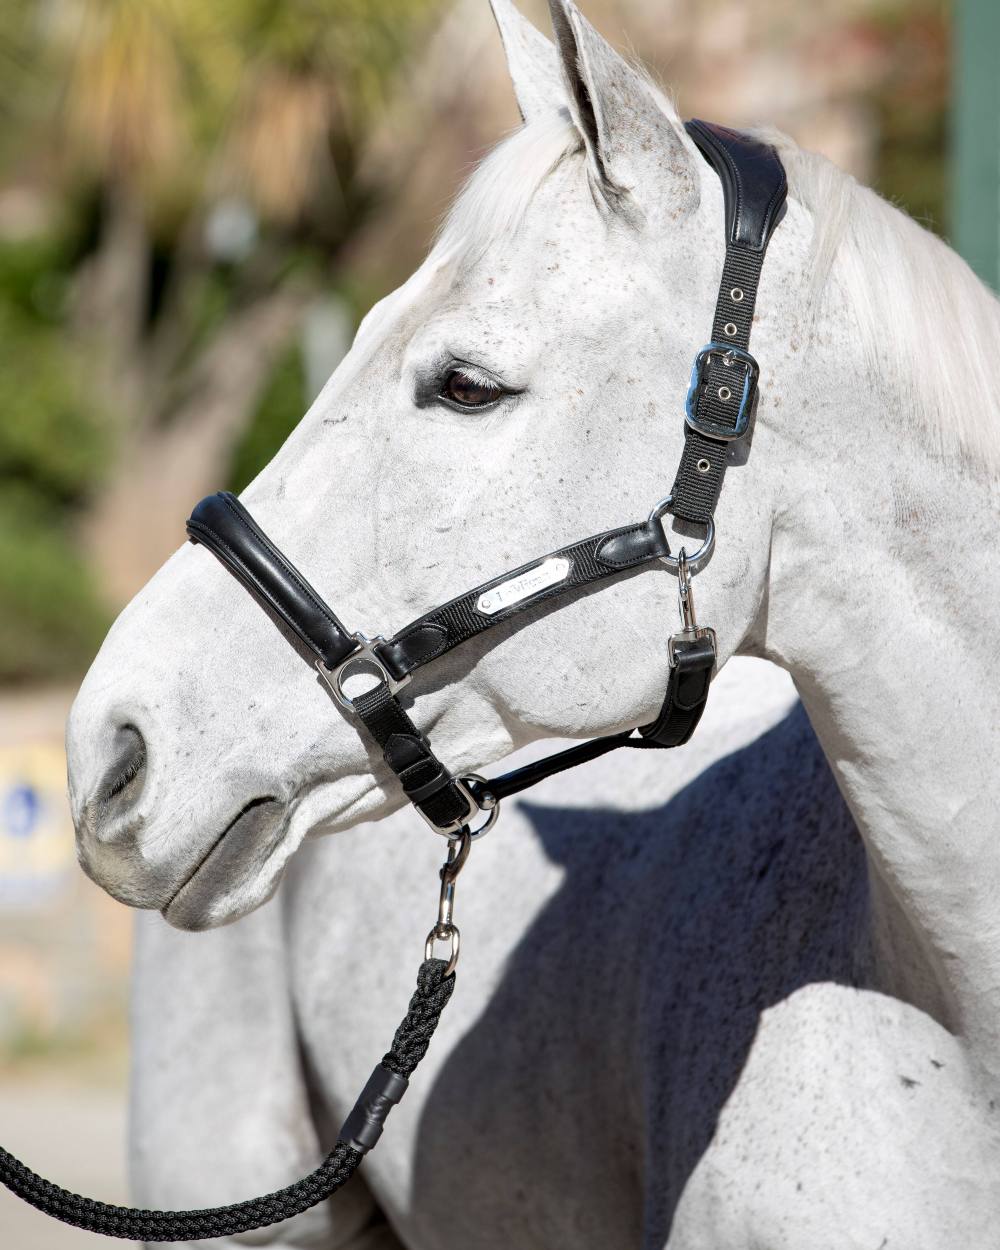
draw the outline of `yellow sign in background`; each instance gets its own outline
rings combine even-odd
[[[113,1048],[124,1031],[123,1009],[130,951],[131,917],[128,909],[113,901],[86,878],[77,864],[66,786],[64,726],[72,695],[71,690],[26,691],[0,695],[0,1061],[19,1061],[17,1057]]]

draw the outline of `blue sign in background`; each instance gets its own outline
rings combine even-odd
[[[29,782],[16,783],[0,793],[0,833],[17,838],[28,838],[37,830],[42,818],[44,805],[40,794]]]

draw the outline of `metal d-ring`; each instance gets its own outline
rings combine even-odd
[[[478,840],[491,830],[499,819],[501,806],[500,800],[489,792],[487,779],[478,774],[465,774],[459,780],[466,789],[479,809],[487,813],[487,818],[478,829],[472,830],[466,825],[462,832],[467,832],[472,841]],[[474,783],[485,788],[485,792],[478,797],[472,792],[469,783]]]
[[[713,517],[709,517],[704,523],[706,528],[705,538],[701,546],[691,555],[686,557],[686,564],[692,571],[696,571],[700,563],[704,561],[712,552],[715,542],[715,529]],[[673,504],[673,495],[669,495],[655,506],[649,517],[649,522],[660,521],[664,515],[669,513]],[[665,556],[659,557],[666,566],[675,571],[679,570],[679,558],[669,553]]]

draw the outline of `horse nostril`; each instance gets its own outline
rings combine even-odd
[[[147,754],[145,741],[138,729],[132,725],[124,725],[115,734],[115,758],[105,772],[94,798],[96,808],[106,810],[112,806],[125,809],[134,805],[141,793],[146,771]]]

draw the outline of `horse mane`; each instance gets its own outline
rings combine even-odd
[[[786,167],[790,193],[813,216],[814,228],[803,294],[816,321],[828,306],[834,273],[846,291],[862,343],[873,392],[884,397],[887,419],[917,420],[940,456],[962,455],[993,474],[1000,470],[1000,407],[996,384],[1000,345],[1000,301],[951,249],[900,210],[821,156],[805,150],[778,130],[763,128],[753,132],[777,149]],[[468,181],[442,225],[432,252],[438,260],[467,258],[517,230],[540,184],[569,156],[582,152],[583,144],[567,110],[555,110],[514,131],[485,157]],[[672,110],[661,90],[650,81],[650,87],[666,111]]]
[[[777,149],[787,170],[789,193],[809,211],[815,223],[804,292],[816,322],[826,308],[833,274],[845,290],[864,350],[868,376],[874,392],[884,397],[888,419],[918,420],[935,453],[947,458],[959,454],[995,475],[1000,467],[1000,402],[997,391],[997,368],[1000,357],[1000,300],[944,242],[896,207],[818,154],[804,150],[784,134],[769,128],[753,131]]]

